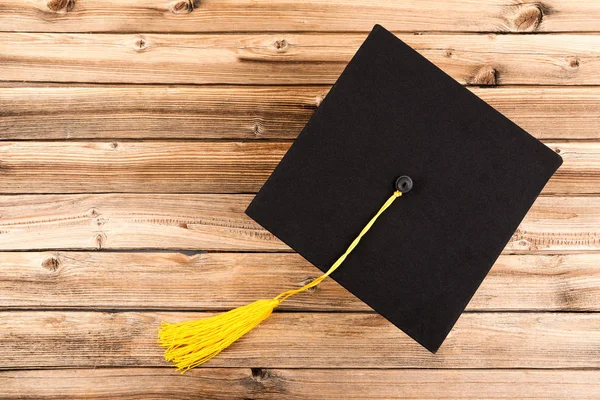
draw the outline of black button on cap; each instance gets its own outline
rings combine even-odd
[[[412,189],[413,185],[413,183],[412,179],[408,176],[401,176],[396,180],[395,185],[397,190],[403,193],[407,193],[408,192]]]

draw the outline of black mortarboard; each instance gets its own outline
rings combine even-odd
[[[433,353],[438,349],[541,190],[562,162],[560,157],[466,89],[382,27],[376,25],[320,106],[246,211],[248,215],[325,273],[302,287],[201,320],[162,325],[159,334],[160,344],[166,347],[165,358],[184,371],[208,361],[259,324],[285,299],[317,285],[329,275],[355,295]]]
[[[326,272],[394,190],[395,179],[401,175],[410,175],[414,188],[389,208],[331,277],[430,351],[437,351],[480,284],[542,189],[563,160],[559,156],[466,89],[385,29],[376,25],[313,116],[246,211],[248,215],[321,270]]]

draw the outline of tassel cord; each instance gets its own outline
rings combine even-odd
[[[273,298],[279,304],[294,295],[302,292],[319,284],[327,277],[333,273],[345,260],[358,244],[364,235],[369,231],[376,221],[385,211],[398,197],[402,196],[402,192],[396,190],[391,197],[386,201],[377,213],[365,226],[357,237],[353,241],[342,256],[340,256],[336,262],[322,275],[300,288],[286,291]]]

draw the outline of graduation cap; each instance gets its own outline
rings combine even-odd
[[[204,320],[161,325],[160,342],[166,348],[165,357],[183,371],[207,361],[267,318],[275,307],[289,297],[317,285],[329,275],[356,296],[431,352],[437,351],[543,187],[563,161],[558,155],[469,91],[381,26],[376,25],[275,170],[246,210],[248,215],[322,271],[323,275],[301,288],[290,290],[268,300],[262,300]]]

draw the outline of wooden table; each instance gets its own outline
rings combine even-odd
[[[0,399],[28,398],[331,399],[396,398],[425,399],[599,399],[600,391],[600,0],[406,0],[402,1],[332,0],[108,0],[0,0],[0,250]],[[381,23],[460,82],[562,155],[565,163],[543,192],[437,355],[430,354],[331,280],[309,293],[292,298],[265,324],[205,366],[181,376],[167,365],[155,340],[159,321],[197,318],[301,285],[320,273],[242,213],[317,106],[375,22]]]

